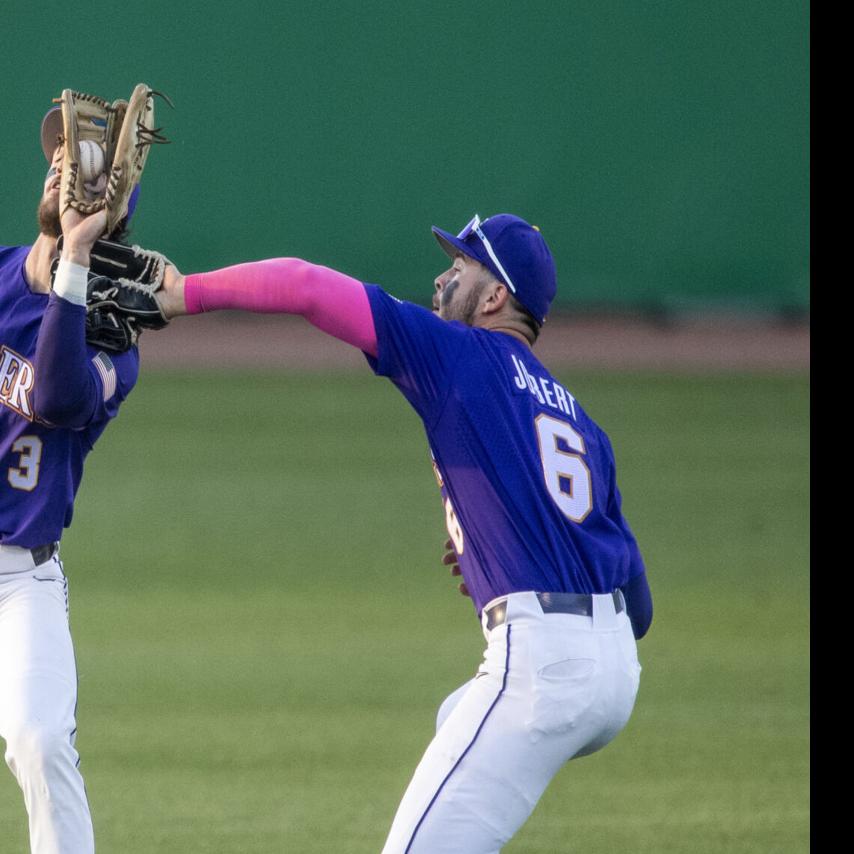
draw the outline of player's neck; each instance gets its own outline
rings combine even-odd
[[[51,263],[56,255],[56,238],[41,232],[27,255],[24,267],[25,277],[31,290],[37,293],[49,293],[51,289],[50,272]]]
[[[488,319],[479,325],[490,331],[503,333],[521,342],[529,347],[533,346],[530,336],[525,334],[526,331],[520,323],[516,323],[507,318]]]
[[[515,329],[507,328],[493,328],[493,331],[500,332],[510,336],[531,348],[533,344],[530,339],[521,332]]]

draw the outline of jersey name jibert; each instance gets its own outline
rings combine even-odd
[[[521,390],[528,389],[537,399],[541,404],[560,411],[576,419],[575,404],[575,398],[564,387],[550,379],[542,377],[536,377],[530,373],[524,363],[511,353],[511,358],[515,367],[514,385]]]

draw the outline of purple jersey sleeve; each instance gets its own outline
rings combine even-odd
[[[448,323],[421,306],[398,300],[375,285],[366,285],[376,331],[378,354],[376,358],[367,357],[372,368],[378,375],[390,378],[426,423],[433,422],[440,412],[450,389],[449,378],[465,344],[468,328],[459,323]]]
[[[77,429],[108,420],[116,415],[119,405],[135,383],[138,370],[138,353],[134,347],[126,353],[109,356],[87,345],[85,341],[85,308],[51,294],[44,313],[36,347],[34,368],[41,381],[34,387],[34,405],[37,415],[54,426]]]

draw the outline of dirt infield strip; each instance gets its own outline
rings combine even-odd
[[[633,318],[587,317],[573,319],[554,317],[549,321],[536,348],[537,355],[549,366],[688,373],[748,372],[806,374],[810,367],[810,331],[807,323],[761,322],[721,317],[687,320],[664,326]],[[160,332],[146,332],[141,339],[141,354],[145,367],[157,369],[282,368],[316,371],[364,368],[364,359],[358,351],[321,333],[300,318],[225,313],[178,319]]]

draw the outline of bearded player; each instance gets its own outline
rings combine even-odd
[[[581,405],[531,351],[556,292],[553,258],[539,230],[514,215],[502,214],[482,221],[476,216],[457,236],[433,228],[451,266],[435,279],[434,311],[395,299],[376,286],[294,258],[270,260],[184,277],[171,267],[159,301],[165,317],[224,309],[299,314],[324,331],[364,351],[373,370],[393,382],[423,419],[458,569],[481,622],[487,645],[477,676],[447,699],[440,709],[437,730],[404,795],[385,845],[384,854],[491,854],[500,850],[529,816],[552,777],[569,760],[603,748],[626,725],[634,705],[640,674],[635,639],[644,635],[652,619],[652,603],[641,554],[622,512],[611,443]]]
[[[31,246],[0,247],[0,736],[6,741],[6,761],[21,787],[29,817],[31,849],[34,854],[89,854],[94,851],[92,824],[75,745],[77,688],[76,666],[68,622],[67,582],[59,554],[59,540],[71,521],[74,498],[80,483],[85,458],[136,382],[138,371],[137,347],[110,356],[85,344],[86,284],[90,248],[107,224],[104,210],[86,218],[70,209],[59,216],[59,196],[64,154],[56,133],[63,127],[56,109],[46,116],[42,131],[43,150],[50,166],[38,208],[39,233]],[[61,229],[65,238],[54,286],[51,291],[51,270]]]

